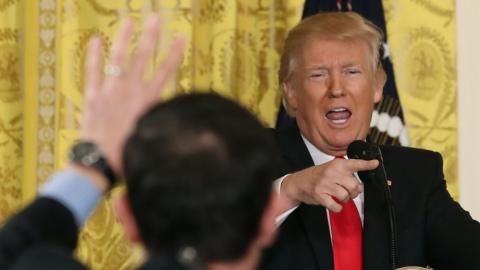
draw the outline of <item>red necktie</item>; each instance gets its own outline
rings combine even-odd
[[[330,223],[333,242],[334,268],[336,270],[362,270],[362,226],[359,214],[354,202],[351,198],[344,204],[341,212],[335,213],[329,210]],[[340,159],[344,157],[336,157]]]

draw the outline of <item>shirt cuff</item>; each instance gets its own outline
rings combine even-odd
[[[277,227],[281,225],[288,217],[292,212],[298,208],[298,205],[289,209],[278,216],[276,217],[275,222],[275,223]],[[290,173],[279,178],[273,182],[273,187],[276,192],[280,195],[281,193],[281,186],[286,177],[290,175]]]
[[[285,178],[291,174],[287,174],[277,179],[273,182],[273,187],[275,191],[276,191],[278,195],[279,194],[281,193],[281,186]]]
[[[294,206],[296,207],[291,208],[288,210],[284,212],[275,218],[275,225],[278,227],[287,219],[290,214],[298,208],[298,206]]]
[[[102,196],[102,192],[84,175],[70,171],[61,171],[50,178],[52,179],[44,185],[39,192],[41,197],[47,197],[56,200],[72,212],[76,223],[80,227],[82,225],[97,206]]]

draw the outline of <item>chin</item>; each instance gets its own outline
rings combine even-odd
[[[362,136],[348,135],[344,135],[336,134],[338,135],[333,135],[329,138],[334,138],[334,139],[330,141],[330,145],[332,146],[338,151],[343,150],[341,151],[346,151],[348,147],[353,141],[358,140],[364,140],[364,138],[358,138]]]
[[[331,146],[332,150],[337,151],[346,151],[349,145],[353,140],[341,139],[342,140],[336,139],[331,141],[330,141],[329,145]]]

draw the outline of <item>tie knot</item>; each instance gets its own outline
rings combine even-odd
[[[339,159],[345,159],[345,157],[343,156],[337,156],[334,158]]]

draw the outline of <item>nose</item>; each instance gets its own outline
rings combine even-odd
[[[328,94],[329,98],[336,98],[341,97],[345,95],[345,90],[342,83],[342,79],[341,74],[338,73],[340,72],[332,72],[329,79]]]

